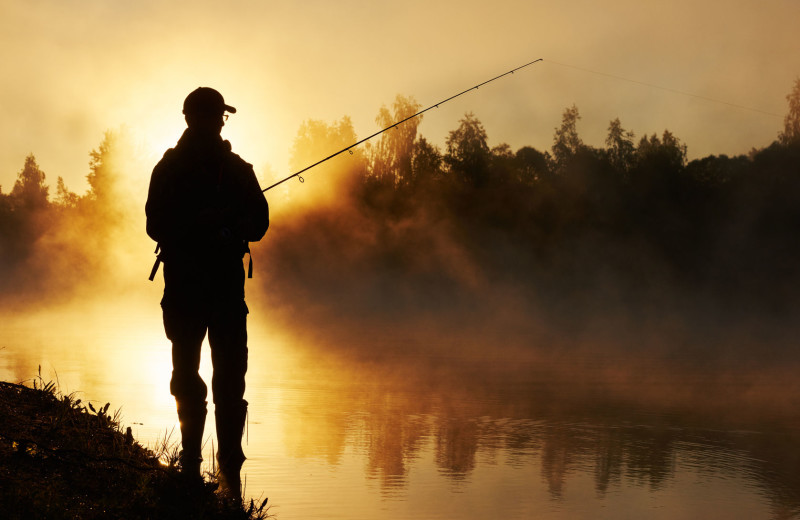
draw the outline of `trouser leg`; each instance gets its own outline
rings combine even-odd
[[[243,399],[245,388],[245,376],[247,369],[247,344],[246,321],[247,309],[243,301],[235,305],[227,306],[212,319],[209,328],[209,334],[214,372],[212,383],[218,444],[218,459],[222,483],[232,493],[240,494],[240,471],[245,458],[241,445],[247,413],[247,402]]]
[[[180,422],[182,450],[180,463],[185,473],[199,476],[199,470],[202,459],[202,439],[207,410],[207,387],[199,374],[201,348],[206,328],[200,316],[179,308],[164,308],[164,323],[167,336],[172,342],[172,355],[173,367],[170,390],[176,401],[178,415]]]
[[[202,461],[202,439],[207,412],[206,403],[204,400],[201,405],[193,406],[188,406],[180,401],[177,401],[177,408],[180,425],[182,444],[182,450],[180,456],[180,464],[183,472],[188,475],[195,476],[200,476],[200,465]]]
[[[217,456],[220,473],[220,483],[224,489],[235,496],[241,497],[241,469],[246,458],[243,452],[241,444],[247,413],[247,402],[243,400],[236,406],[216,407],[215,415],[219,448]]]

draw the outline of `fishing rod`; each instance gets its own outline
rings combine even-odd
[[[543,60],[539,58],[476,85],[436,103],[381,130],[348,146],[285,178],[277,182],[262,190],[263,193],[297,176],[303,183],[303,178],[301,174],[367,141],[385,132],[421,115],[426,112],[462,95],[501,78]]]

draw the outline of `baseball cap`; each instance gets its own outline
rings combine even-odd
[[[229,105],[225,104],[223,96],[217,90],[207,87],[199,87],[190,93],[186,98],[183,105],[183,114],[210,113],[222,113],[226,111],[232,113],[236,113],[236,109]]]

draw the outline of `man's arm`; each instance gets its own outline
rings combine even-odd
[[[147,234],[154,240],[163,246],[167,244],[184,241],[190,236],[197,233],[193,220],[197,218],[193,209],[186,206],[186,194],[178,192],[184,188],[178,181],[180,173],[180,167],[174,159],[174,150],[170,149],[165,153],[164,157],[155,167],[152,174],[148,194],[148,198],[145,206]]]
[[[242,160],[239,179],[242,185],[242,204],[240,218],[237,224],[237,232],[245,241],[252,242],[259,241],[265,234],[269,226],[269,209],[267,200],[261,189],[251,165]]]
[[[155,241],[160,243],[169,236],[168,206],[170,195],[170,191],[167,180],[168,176],[168,169],[163,158],[154,168],[149,185],[148,196],[145,207],[146,221],[146,230],[148,235]]]

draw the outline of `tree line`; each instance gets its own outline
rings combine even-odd
[[[0,186],[0,293],[12,297],[22,295],[36,297],[45,292],[68,291],[76,286],[94,282],[112,269],[112,247],[133,213],[133,202],[123,187],[123,175],[128,170],[133,148],[126,130],[106,132],[99,146],[89,153],[89,172],[86,177],[89,187],[86,193],[79,195],[67,188],[62,177],[58,177],[53,194],[46,175],[32,153],[27,156],[11,190],[6,194]]]
[[[613,302],[637,313],[644,306],[671,306],[680,312],[687,303],[729,309],[745,315],[756,309],[780,313],[796,311],[800,245],[794,236],[800,227],[800,79],[789,94],[784,128],[771,145],[736,156],[715,155],[688,161],[686,144],[670,131],[638,137],[618,119],[611,120],[603,148],[583,142],[577,127],[581,117],[576,105],[566,108],[548,151],[526,145],[514,151],[507,143],[490,146],[486,130],[475,114],[467,113],[449,134],[442,149],[417,133],[419,118],[384,133],[378,140],[331,166],[358,180],[337,195],[344,204],[315,208],[268,237],[270,274],[263,287],[283,301],[304,297],[309,307],[330,305],[338,310],[351,304],[368,313],[451,308],[458,299],[481,297],[498,286],[510,287],[542,306],[574,314]],[[291,167],[298,170],[323,154],[311,150],[333,150],[335,143],[349,145],[354,134],[348,118],[329,126],[316,120],[303,126],[296,139]],[[375,121],[382,128],[417,112],[420,106],[411,98],[398,96],[392,105],[381,109]]]
[[[521,285],[554,302],[571,302],[595,288],[613,287],[616,295],[650,298],[666,285],[783,307],[796,302],[790,285],[796,282],[800,247],[793,236],[800,223],[800,79],[788,95],[789,107],[783,130],[770,146],[733,157],[722,155],[687,161],[687,145],[669,131],[638,137],[617,119],[610,122],[603,148],[584,143],[577,129],[581,116],[576,105],[566,108],[548,151],[526,145],[514,151],[507,143],[490,146],[486,129],[476,116],[468,112],[448,135],[442,149],[418,133],[419,117],[388,131],[351,155],[321,166],[343,183],[325,186],[342,205],[311,207],[256,247],[265,251],[265,271],[276,265],[282,280],[267,274],[271,290],[297,296],[297,287],[317,283],[306,290],[317,297],[321,289],[357,291],[365,269],[393,275],[408,287],[440,288],[443,299],[463,291],[466,278]],[[87,194],[75,195],[59,177],[53,194],[33,154],[28,156],[10,192],[0,191],[0,290],[15,292],[53,275],[53,256],[39,257],[38,251],[54,253],[88,276],[112,268],[102,255],[125,220],[141,219],[141,201],[132,201],[121,192],[122,173],[133,154],[127,136],[109,131],[90,156]],[[302,125],[293,146],[290,166],[296,170],[320,158],[320,150],[349,145],[357,138],[348,117],[332,124],[310,120]],[[389,107],[382,107],[375,120],[381,128],[415,113],[420,107],[413,99],[399,95]],[[346,289],[326,279],[329,260],[349,262]],[[326,183],[326,171],[315,172],[314,182]]]

